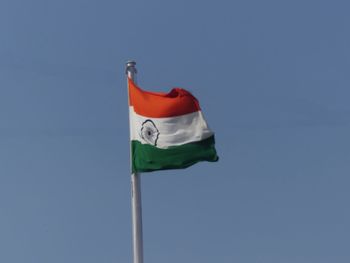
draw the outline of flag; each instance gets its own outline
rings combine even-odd
[[[209,128],[203,116],[198,100],[189,92],[180,88],[174,88],[168,93],[162,93],[145,91],[140,88],[130,79],[128,79],[129,96],[130,131],[132,159],[132,168],[133,172],[148,172],[157,170],[186,168],[200,161],[205,161],[214,162],[218,160],[215,148],[214,134]]]

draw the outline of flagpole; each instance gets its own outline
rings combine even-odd
[[[133,263],[143,263],[143,250],[142,217],[142,213],[141,190],[141,181],[140,174],[131,172],[131,190],[132,212],[132,231],[133,253]],[[137,71],[135,65],[136,67],[136,61],[128,61],[126,64],[126,71],[127,77],[134,81],[136,84],[136,75]],[[131,144],[130,147],[130,162],[132,165],[132,159]]]

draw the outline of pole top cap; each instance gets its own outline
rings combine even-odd
[[[130,60],[126,62],[126,73],[127,75],[129,71],[130,72],[137,73],[136,66],[135,68],[136,62],[132,60]]]
[[[126,62],[126,66],[129,67],[135,67],[136,63],[134,60],[129,60]]]

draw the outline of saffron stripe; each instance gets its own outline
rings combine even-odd
[[[169,93],[161,93],[145,91],[140,88],[130,79],[128,79],[129,91],[129,100],[130,106],[133,106],[136,113],[140,115],[152,118],[158,118],[171,117],[183,115],[195,112],[200,110],[199,102],[191,93],[185,90],[180,88],[176,88],[172,89]]]

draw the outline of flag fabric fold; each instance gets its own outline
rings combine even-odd
[[[169,93],[162,93],[145,91],[140,88],[130,79],[128,79],[129,97],[130,131],[132,158],[132,168],[133,172],[147,172],[168,169],[179,169],[188,167],[200,161],[205,161],[214,162],[218,160],[215,148],[215,143],[214,134],[209,128],[203,116],[198,100],[189,92],[183,89],[177,88],[172,89]]]

